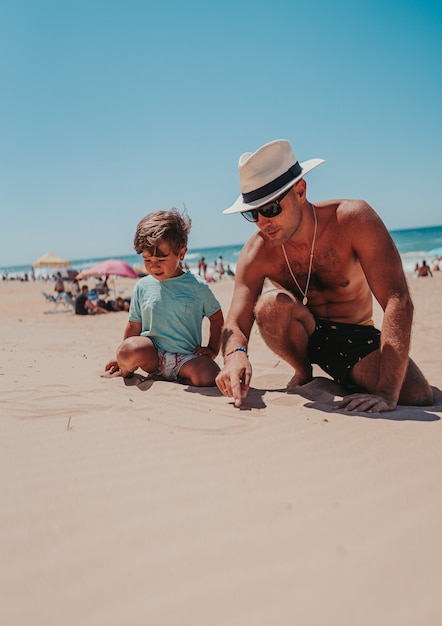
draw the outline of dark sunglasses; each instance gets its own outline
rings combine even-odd
[[[264,205],[260,208],[242,212],[243,217],[250,222],[256,223],[258,220],[259,214],[266,218],[272,218],[277,216],[282,212],[282,208],[280,205],[280,203],[287,194],[291,191],[292,187],[291,187],[286,191],[276,200]]]

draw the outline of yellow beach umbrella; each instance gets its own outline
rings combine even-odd
[[[48,251],[48,252],[38,259],[32,263],[32,267],[36,268],[37,267],[45,267],[52,266],[50,267],[65,266],[70,265],[70,260],[64,260],[59,257],[52,252]]]

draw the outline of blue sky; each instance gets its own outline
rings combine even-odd
[[[0,115],[0,266],[28,264],[49,250],[69,259],[131,254],[134,229],[139,219],[150,211],[185,205],[193,221],[190,248],[243,243],[256,228],[238,216],[222,216],[222,210],[231,204],[239,193],[237,166],[239,155],[278,137],[289,139],[300,161],[319,156],[328,162],[307,176],[309,200],[354,196],[369,201],[391,229],[441,224],[442,134],[442,10],[439,2],[382,0],[363,3],[340,0],[250,2],[226,0],[218,4],[188,0],[120,0],[0,0]]]

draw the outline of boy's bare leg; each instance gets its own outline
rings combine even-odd
[[[120,375],[126,378],[132,376],[135,371],[139,368],[148,373],[152,373],[158,370],[159,364],[158,353],[156,348],[152,341],[146,337],[136,336],[125,339],[119,346],[117,352],[117,360],[120,371]]]
[[[255,317],[262,336],[268,347],[292,366],[296,372],[286,387],[295,387],[306,383],[312,380],[312,366],[307,355],[308,341],[315,328],[315,319],[307,308],[301,304],[288,292],[277,289],[273,289],[263,293],[255,306]]]
[[[185,363],[184,363],[179,372],[179,377],[185,382],[193,386],[204,387],[215,386],[215,379],[220,370],[218,364],[208,356],[199,356]]]

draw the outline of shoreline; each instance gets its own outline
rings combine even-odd
[[[442,240],[442,225],[409,228],[405,229],[388,229],[394,240],[402,259],[403,268],[406,273],[411,275],[416,262],[421,263],[424,258],[430,266],[433,260],[442,254],[442,248],[440,244]],[[205,256],[209,264],[221,254],[224,258],[225,263],[229,263],[233,269],[236,265],[237,257],[245,242],[239,243],[208,247],[198,246],[193,246],[188,250],[185,260],[192,269],[196,269],[198,260],[201,256]],[[26,273],[31,277],[32,267],[32,261],[27,264],[13,264],[0,266],[0,276],[6,272],[11,276],[21,277]],[[107,257],[88,257],[72,260],[70,267],[74,267],[77,271],[81,271],[97,262],[111,258]],[[115,258],[125,260],[131,265],[140,264],[140,257],[133,252],[127,254],[116,255]],[[38,273],[43,275],[47,273],[51,275],[58,270],[53,268],[38,268]]]

